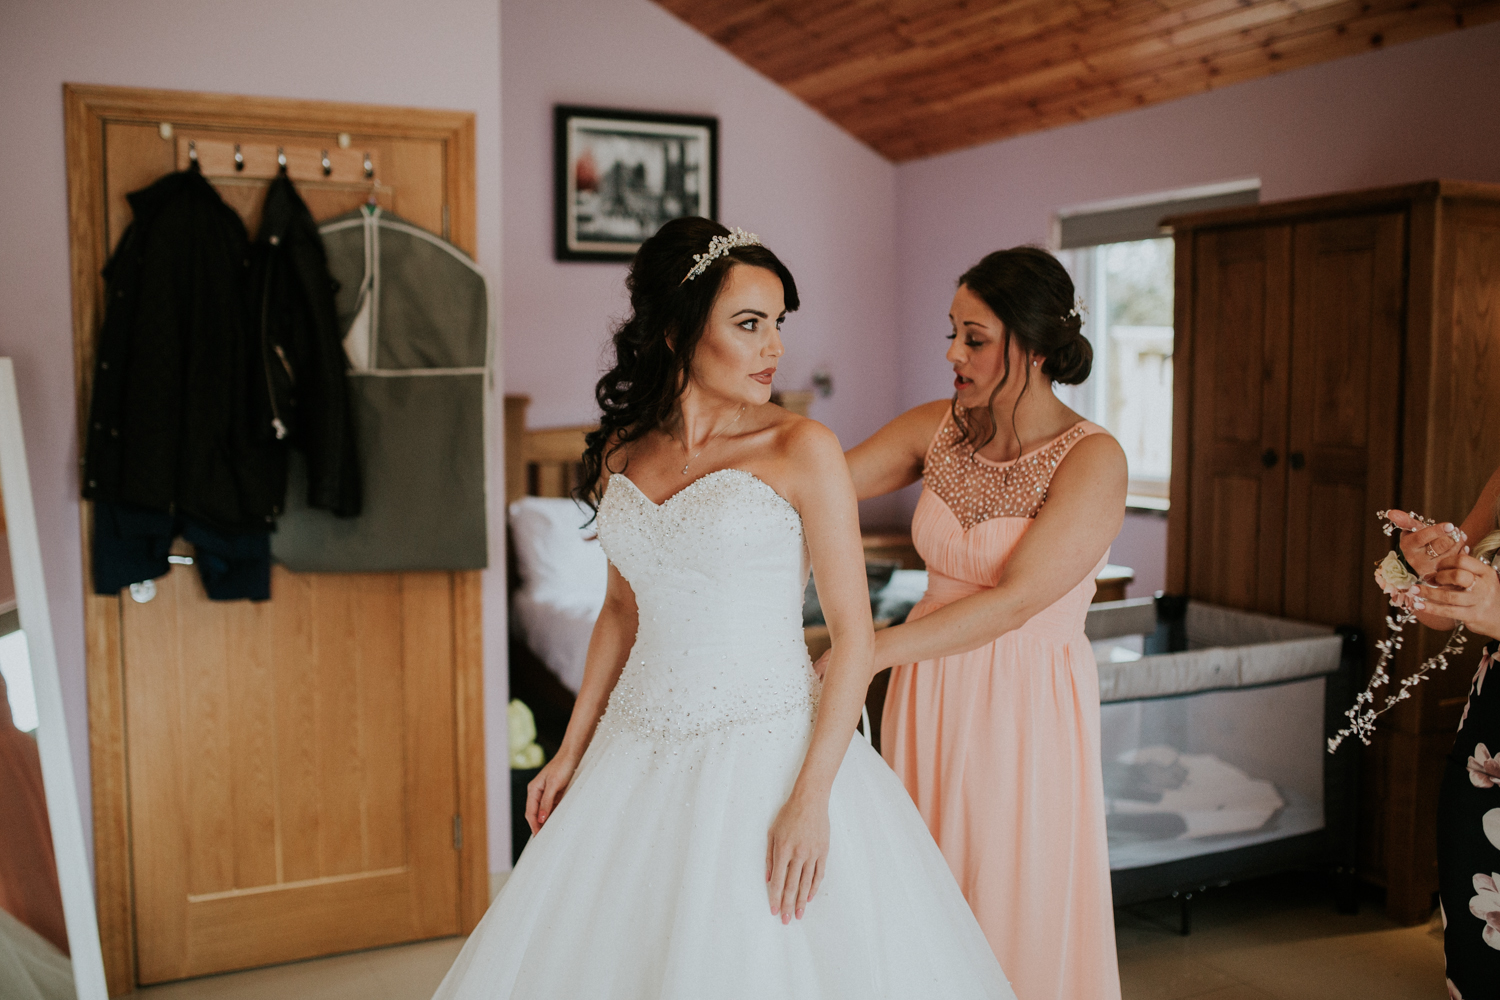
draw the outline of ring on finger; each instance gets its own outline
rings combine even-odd
[[[1438,556],[1430,542],[1424,546],[1426,554],[1431,558],[1436,559]]]

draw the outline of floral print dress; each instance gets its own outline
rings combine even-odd
[[[1450,999],[1475,1000],[1500,996],[1500,643],[1490,643],[1481,658],[1441,787],[1438,815],[1438,847],[1441,900],[1445,924],[1444,946]]]

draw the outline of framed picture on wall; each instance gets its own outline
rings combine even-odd
[[[693,215],[718,218],[718,122],[717,118],[558,105],[554,110],[555,166],[555,255],[558,260],[587,261],[628,261],[645,239],[670,219]]]

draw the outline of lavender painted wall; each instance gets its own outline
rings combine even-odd
[[[77,461],[63,126],[61,88],[64,81],[469,110],[477,112],[478,258],[496,286],[500,248],[500,49],[498,0],[441,0],[419,5],[390,0],[329,0],[314,4],[277,0],[244,0],[236,4],[208,4],[179,0],[140,0],[127,4],[0,0],[0,235],[0,354],[14,358],[66,707],[85,821],[90,817]],[[508,769],[505,728],[504,569],[485,575],[486,693],[492,866],[506,869],[509,860]],[[492,496],[503,498],[499,428],[494,433]],[[491,565],[503,567],[500,531],[494,531]]]
[[[897,170],[897,261],[902,405],[909,406],[950,394],[948,367],[943,361],[945,317],[956,276],[989,250],[1025,243],[1048,243],[1057,209],[1240,178],[1260,177],[1264,202],[1440,177],[1500,182],[1500,24],[1492,24],[1285,73],[1141,110],[901,165]],[[1161,588],[1165,577],[1151,578],[1146,558],[1166,544],[1158,520],[1132,514],[1111,558],[1138,569],[1134,594]]]
[[[649,0],[505,0],[502,69],[503,119],[504,329],[506,392],[530,394],[533,426],[585,423],[597,418],[592,392],[611,323],[625,314],[624,264],[558,263],[552,256],[552,105],[564,103],[713,115],[720,119],[720,219],[756,232],[785,260],[797,278],[804,306],[788,320],[777,386],[804,389],[814,368],[827,367],[835,379],[835,394],[814,402],[813,416],[828,424],[848,447],[868,436],[896,412],[898,389],[895,281],[895,167]],[[878,503],[865,510],[867,520],[887,518]]]

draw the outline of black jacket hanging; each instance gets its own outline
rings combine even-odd
[[[267,392],[248,295],[252,251],[241,219],[195,169],[171,174],[128,196],[134,218],[105,269],[107,303],[98,347],[83,473],[83,497],[187,515],[223,532],[267,532],[280,512],[285,494],[286,447],[260,415],[267,407]]]
[[[359,512],[360,484],[331,279],[315,224],[288,179],[279,176],[268,191],[259,243],[251,245],[241,220],[196,169],[172,174],[128,197],[135,217],[105,269],[107,303],[99,341],[83,472],[83,496],[96,502],[95,589],[105,593],[164,572],[167,546],[179,531],[229,561],[209,590],[212,597],[265,597],[269,572],[268,534],[284,507],[288,445],[307,451],[310,483],[306,502],[345,517]],[[131,511],[167,515],[144,521]],[[128,521],[132,530],[108,530]]]
[[[267,384],[267,408],[258,417],[304,453],[308,475],[306,504],[341,517],[355,517],[361,510],[361,484],[346,374],[347,365],[335,303],[336,282],[331,278],[319,229],[285,172],[273,180],[266,195],[254,258],[260,357]]]

